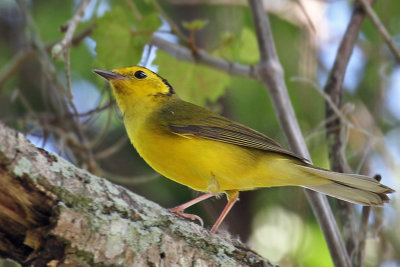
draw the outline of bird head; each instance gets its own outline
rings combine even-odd
[[[144,108],[150,108],[156,105],[160,102],[172,97],[175,93],[171,85],[162,77],[146,68],[137,66],[117,69],[110,71],[98,69],[92,70],[96,73],[109,81],[112,87],[118,104],[121,110],[124,115],[130,108],[134,109],[140,106]]]

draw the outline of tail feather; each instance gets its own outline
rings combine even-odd
[[[331,181],[331,183],[315,185],[304,185],[304,187],[329,195],[343,200],[358,204],[372,206],[381,206],[390,200],[386,194],[395,192],[394,190],[378,182],[378,181],[367,176],[354,174],[348,174],[332,172],[327,170],[313,168],[313,167],[298,165],[303,172],[313,176],[322,177]]]

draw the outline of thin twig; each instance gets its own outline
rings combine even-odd
[[[96,174],[103,177],[107,177],[107,178],[110,182],[125,186],[125,187],[142,185],[153,181],[162,177],[159,173],[154,173],[146,175],[134,176],[123,176],[112,173],[100,168],[98,168]]]
[[[320,122],[314,129],[310,130],[308,134],[305,137],[306,142],[307,142],[316,136],[323,134],[325,134],[326,131],[325,126],[329,121],[332,121],[338,117],[335,115],[333,116],[325,119]]]
[[[94,147],[101,142],[106,135],[108,131],[111,124],[112,118],[112,109],[107,109],[107,117],[106,122],[105,122],[103,127],[100,132],[96,135],[96,138],[89,143],[88,142],[88,146],[92,148]]]
[[[77,116],[81,117],[85,117],[93,114],[98,113],[107,109],[111,107],[115,104],[115,101],[109,101],[109,102],[100,107],[97,107],[86,112],[77,114]],[[71,114],[67,114],[65,115],[69,115]]]
[[[306,141],[308,141],[315,136],[323,133],[327,134],[326,133],[327,130],[325,126],[327,123],[337,119],[338,118],[337,114],[335,114],[330,117],[323,120],[312,130],[308,133],[306,137],[305,136]],[[350,112],[346,106],[345,106],[339,111],[342,117],[346,118],[346,117]],[[361,132],[367,131],[360,127],[355,126],[353,127],[358,127],[353,130]],[[334,129],[330,128],[328,129],[330,130],[334,130],[339,129],[339,126]],[[371,134],[367,134],[370,135],[375,138],[379,139],[379,137],[376,137]],[[346,124],[346,126],[353,129],[350,125]],[[357,171],[354,173],[358,173]],[[372,137],[371,140],[373,140]]]
[[[126,0],[126,2],[129,8],[130,8],[133,15],[137,21],[142,21],[143,17],[139,11],[139,8],[138,10],[137,6],[133,0]]]
[[[57,73],[54,66],[47,53],[46,48],[41,39],[35,26],[35,24],[25,1],[21,0],[16,0],[24,17],[26,20],[26,26],[29,33],[29,39],[33,49],[38,53],[38,58],[42,68],[42,74],[41,78],[45,81],[47,86],[42,86],[44,101],[45,104],[50,103],[56,114],[60,119],[67,113],[69,112],[69,107],[74,108],[73,103],[71,106],[72,99],[65,95],[66,91],[57,77]],[[74,111],[76,116],[72,116],[70,120],[60,121],[58,123],[63,126],[63,130],[70,135],[75,134],[80,141],[75,144],[81,144],[71,148],[77,158],[79,163],[83,165],[84,161],[89,163],[88,167],[89,171],[93,166],[94,159],[92,153],[87,148],[86,144],[87,142],[80,125],[79,120],[75,119],[77,116],[77,112],[75,107]],[[62,133],[56,133],[60,138],[60,142],[62,142],[63,137]]]
[[[31,50],[22,50],[13,56],[13,57],[6,66],[3,67],[0,71],[0,91],[7,80],[16,72],[22,67],[24,62],[32,57],[35,53]]]
[[[59,43],[55,44],[53,48],[55,52],[53,55],[54,58],[57,58],[60,54],[64,54],[65,67],[65,71],[67,83],[68,103],[73,110],[74,114],[78,114],[77,109],[74,104],[72,100],[73,97],[72,92],[71,84],[70,65],[70,49],[76,28],[78,24],[84,15],[86,8],[89,4],[91,0],[82,0],[75,13],[71,19],[67,23],[61,27],[61,31],[66,29],[66,33],[63,39]]]
[[[360,173],[361,170],[366,161],[367,157],[368,156],[374,142],[371,142],[369,139],[366,143],[366,147],[363,147],[362,150],[362,155],[360,160],[355,171],[355,173]]]
[[[348,127],[365,135],[374,139],[379,138],[367,130],[357,126],[353,123],[347,119],[346,114],[343,114],[343,113],[333,101],[331,97],[319,87],[317,83],[307,78],[298,77],[294,77],[290,80],[295,81],[297,81],[306,83],[311,84],[313,89],[314,88],[316,92],[322,96],[326,102],[327,106],[328,104],[332,110],[334,114],[330,117],[335,116],[335,119],[340,119],[342,123],[346,124]],[[339,130],[341,128],[335,127],[329,127],[330,130],[335,129]],[[330,123],[333,120],[329,120]]]
[[[22,0],[16,0],[17,3],[26,21],[27,32],[30,32],[28,39],[32,47],[32,49],[38,53],[37,57],[41,65],[43,74],[42,79],[49,83],[49,87],[55,90],[50,90],[54,97],[50,97],[49,91],[44,90],[49,88],[42,86],[42,95],[44,98],[44,103],[47,104],[47,100],[51,100],[51,104],[54,109],[58,114],[63,113],[69,109],[63,104],[60,87],[62,88],[61,84],[57,78],[56,71],[54,66],[48,56],[47,52],[36,27],[32,17],[28,9],[26,2]]]
[[[342,104],[342,85],[349,60],[357,41],[361,27],[366,15],[363,9],[357,4],[355,4],[352,16],[345,33],[341,41],[335,60],[334,64],[329,74],[327,82],[324,88],[324,93],[330,97],[325,100],[325,117],[329,118],[338,111]],[[343,137],[344,125],[341,120],[348,121],[339,116],[335,120],[326,124],[326,136],[328,145],[329,157],[332,170],[338,172],[348,172],[350,168],[347,163],[344,153],[345,145],[345,138]],[[344,238],[346,242],[347,253],[351,256],[355,255],[358,246],[356,230],[356,225],[353,205],[345,201],[338,200],[338,213],[342,226]]]
[[[368,227],[368,223],[371,211],[371,207],[369,206],[364,206],[362,210],[358,238],[359,238],[358,249],[354,259],[354,266],[357,267],[361,267],[365,266],[365,248],[367,235]],[[376,174],[373,178],[380,182],[381,178],[381,176]]]
[[[189,43],[189,39],[181,30],[178,25],[176,25],[174,21],[170,18],[169,17],[156,0],[151,0],[151,2],[153,6],[161,16],[165,19],[172,30],[180,39],[186,43]]]
[[[53,55],[54,58],[56,58],[62,53],[64,56],[65,66],[65,70],[67,82],[67,102],[71,108],[75,116],[78,116],[78,112],[76,107],[72,99],[73,99],[71,84],[70,65],[70,49],[76,28],[78,24],[84,15],[85,11],[91,0],[82,0],[73,16],[61,29],[66,29],[66,33],[63,39],[57,44],[53,47],[56,51]],[[94,170],[96,165],[94,157],[92,151],[88,148],[90,147],[86,137],[81,129],[80,122],[77,120],[73,125],[74,130],[83,144],[84,154],[86,154],[85,161],[88,164],[86,168],[90,171]]]
[[[315,33],[316,33],[316,29],[313,22],[310,17],[301,0],[295,0],[295,1],[299,7],[304,16],[305,16],[306,22],[309,26],[312,32]]]
[[[33,57],[36,53],[32,50],[22,50],[15,54],[9,63],[0,70],[0,92],[3,87],[4,83],[16,72],[18,71],[25,61]],[[72,45],[77,45],[86,37],[90,35],[94,28],[96,24],[91,24],[90,26],[75,36],[74,37],[71,42]],[[51,49],[56,43],[52,43],[50,44],[46,44],[45,47],[47,51],[50,51]]]
[[[19,99],[22,105],[28,112],[28,113],[32,115],[35,120],[39,121],[39,116],[35,110],[31,105],[27,99],[18,87],[17,90],[17,96]]]
[[[223,71],[227,73],[244,77],[253,78],[253,79],[258,77],[256,70],[253,66],[247,66],[232,62],[217,58],[209,55],[204,50],[198,49],[195,57],[190,49],[167,41],[154,35],[150,43],[150,44],[156,46],[170,55],[178,59],[186,61],[200,63]]]
[[[82,0],[76,11],[74,15],[66,24],[61,27],[62,30],[67,28],[64,38],[55,46],[59,45],[61,47],[57,49],[58,51],[54,54],[54,58],[57,58],[62,53],[66,50],[68,50],[71,45],[77,25],[85,14],[86,7],[87,7],[91,0]]]
[[[306,158],[310,158],[309,154],[291,103],[284,80],[283,70],[277,55],[268,19],[263,9],[262,2],[258,0],[249,0],[249,3],[257,35],[261,60],[258,68],[258,72],[262,81],[269,90],[273,105],[281,126],[283,129],[289,144],[292,150]],[[339,231],[326,197],[319,193],[306,190],[307,197],[320,224],[326,239],[333,260],[336,266],[352,266],[348,256]]]
[[[91,34],[96,26],[96,24],[94,23],[92,24],[91,24],[80,32],[75,35],[71,41],[71,45],[74,46],[76,46],[80,44],[85,38]],[[55,45],[60,42],[61,42],[61,40],[57,40],[59,41],[52,42],[45,45],[45,47],[46,51],[50,52],[54,46]]]
[[[128,139],[127,135],[125,135],[121,138],[111,146],[107,148],[101,150],[101,151],[97,153],[96,152],[94,156],[97,160],[106,158],[116,153],[117,152],[127,143]]]
[[[70,66],[70,56],[69,49],[65,49],[63,53],[64,57],[64,62],[65,62],[64,66],[67,84],[67,90],[69,102],[70,106],[72,107],[75,114],[78,114],[77,110],[72,100],[73,98],[72,90],[72,86]]]
[[[72,99],[73,99],[71,83],[70,64],[70,49],[76,28],[78,24],[84,15],[86,8],[89,4],[91,0],[82,0],[75,13],[71,19],[67,23],[61,27],[61,31],[66,29],[66,33],[63,39],[53,47],[53,51],[57,51],[53,55],[54,58],[57,58],[62,53],[64,57],[65,67],[65,71],[67,83],[67,89],[68,103],[72,110],[75,115],[79,114],[78,113],[77,109]],[[84,135],[78,132],[82,139],[85,139]]]
[[[358,0],[358,1],[364,9],[368,16],[369,17],[379,33],[386,43],[396,58],[399,64],[400,62],[400,52],[392,38],[379,18],[371,7],[370,2],[369,4],[367,0]]]
[[[57,120],[64,119],[68,119],[74,116],[75,117],[85,117],[90,116],[103,111],[112,107],[115,105],[115,101],[109,101],[108,103],[104,104],[104,105],[76,115],[75,114],[67,113],[61,116],[56,116],[53,114],[42,113],[42,114],[35,112],[35,116],[31,116],[30,111],[26,116],[18,117],[14,117],[11,119],[15,121],[18,120],[36,120],[40,123],[50,124],[54,124]],[[19,93],[15,96],[20,97],[20,93]]]
[[[358,249],[353,262],[355,267],[361,267],[365,266],[365,249],[366,241],[368,226],[368,222],[370,215],[371,211],[371,207],[369,206],[365,206],[362,208],[361,217],[359,231],[359,237],[358,235],[359,240]]]

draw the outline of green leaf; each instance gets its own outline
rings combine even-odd
[[[124,9],[120,6],[117,6],[97,20],[97,26],[93,32],[92,37],[97,43],[96,50],[98,54],[95,64],[97,68],[104,68],[108,70],[135,65],[139,62],[142,56],[143,49],[150,39],[153,31],[154,31],[162,24],[156,12],[154,12],[140,18],[132,17],[129,11]]]
[[[186,29],[195,31],[196,30],[200,30],[204,28],[208,23],[208,20],[202,20],[199,19],[188,22],[186,21],[184,21],[182,23],[183,27]]]
[[[185,100],[196,104],[204,106],[207,101],[214,102],[225,93],[225,88],[230,85],[230,76],[222,72],[206,66],[198,65],[183,61],[180,61],[159,50],[157,53],[157,57],[154,64],[159,65],[159,74],[170,82],[180,97]]]
[[[259,60],[259,54],[257,40],[254,32],[247,27],[243,27],[239,37],[234,35],[234,34],[227,32],[221,35],[221,44],[220,48],[216,50],[215,54],[221,57],[231,61],[243,64],[256,64]]]
[[[34,5],[32,10],[35,23],[40,34],[41,39],[45,42],[48,41],[53,41],[60,40],[66,34],[60,31],[60,26],[64,25],[72,16],[72,1],[36,1]]]
[[[253,31],[246,27],[244,27],[242,31],[238,49],[237,48],[237,53],[238,61],[239,61],[245,64],[253,64],[258,62],[259,60],[259,52],[257,40],[255,35]]]

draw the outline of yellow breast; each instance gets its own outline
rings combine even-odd
[[[300,173],[293,163],[288,164],[291,160],[276,153],[234,145],[193,136],[184,136],[175,134],[148,120],[124,120],[130,140],[143,159],[156,171],[168,178],[198,191],[217,193],[225,192],[227,190],[248,190],[256,188],[288,185],[319,184],[324,181],[315,180]]]
[[[127,122],[126,126],[132,142],[138,152],[149,165],[164,176],[198,191],[211,192],[216,193],[236,189],[245,190],[254,188],[249,185],[249,178],[253,179],[257,178],[258,164],[258,160],[256,156],[247,149],[225,143],[194,137],[185,137],[163,131],[154,126],[149,125],[144,122],[134,125]]]

